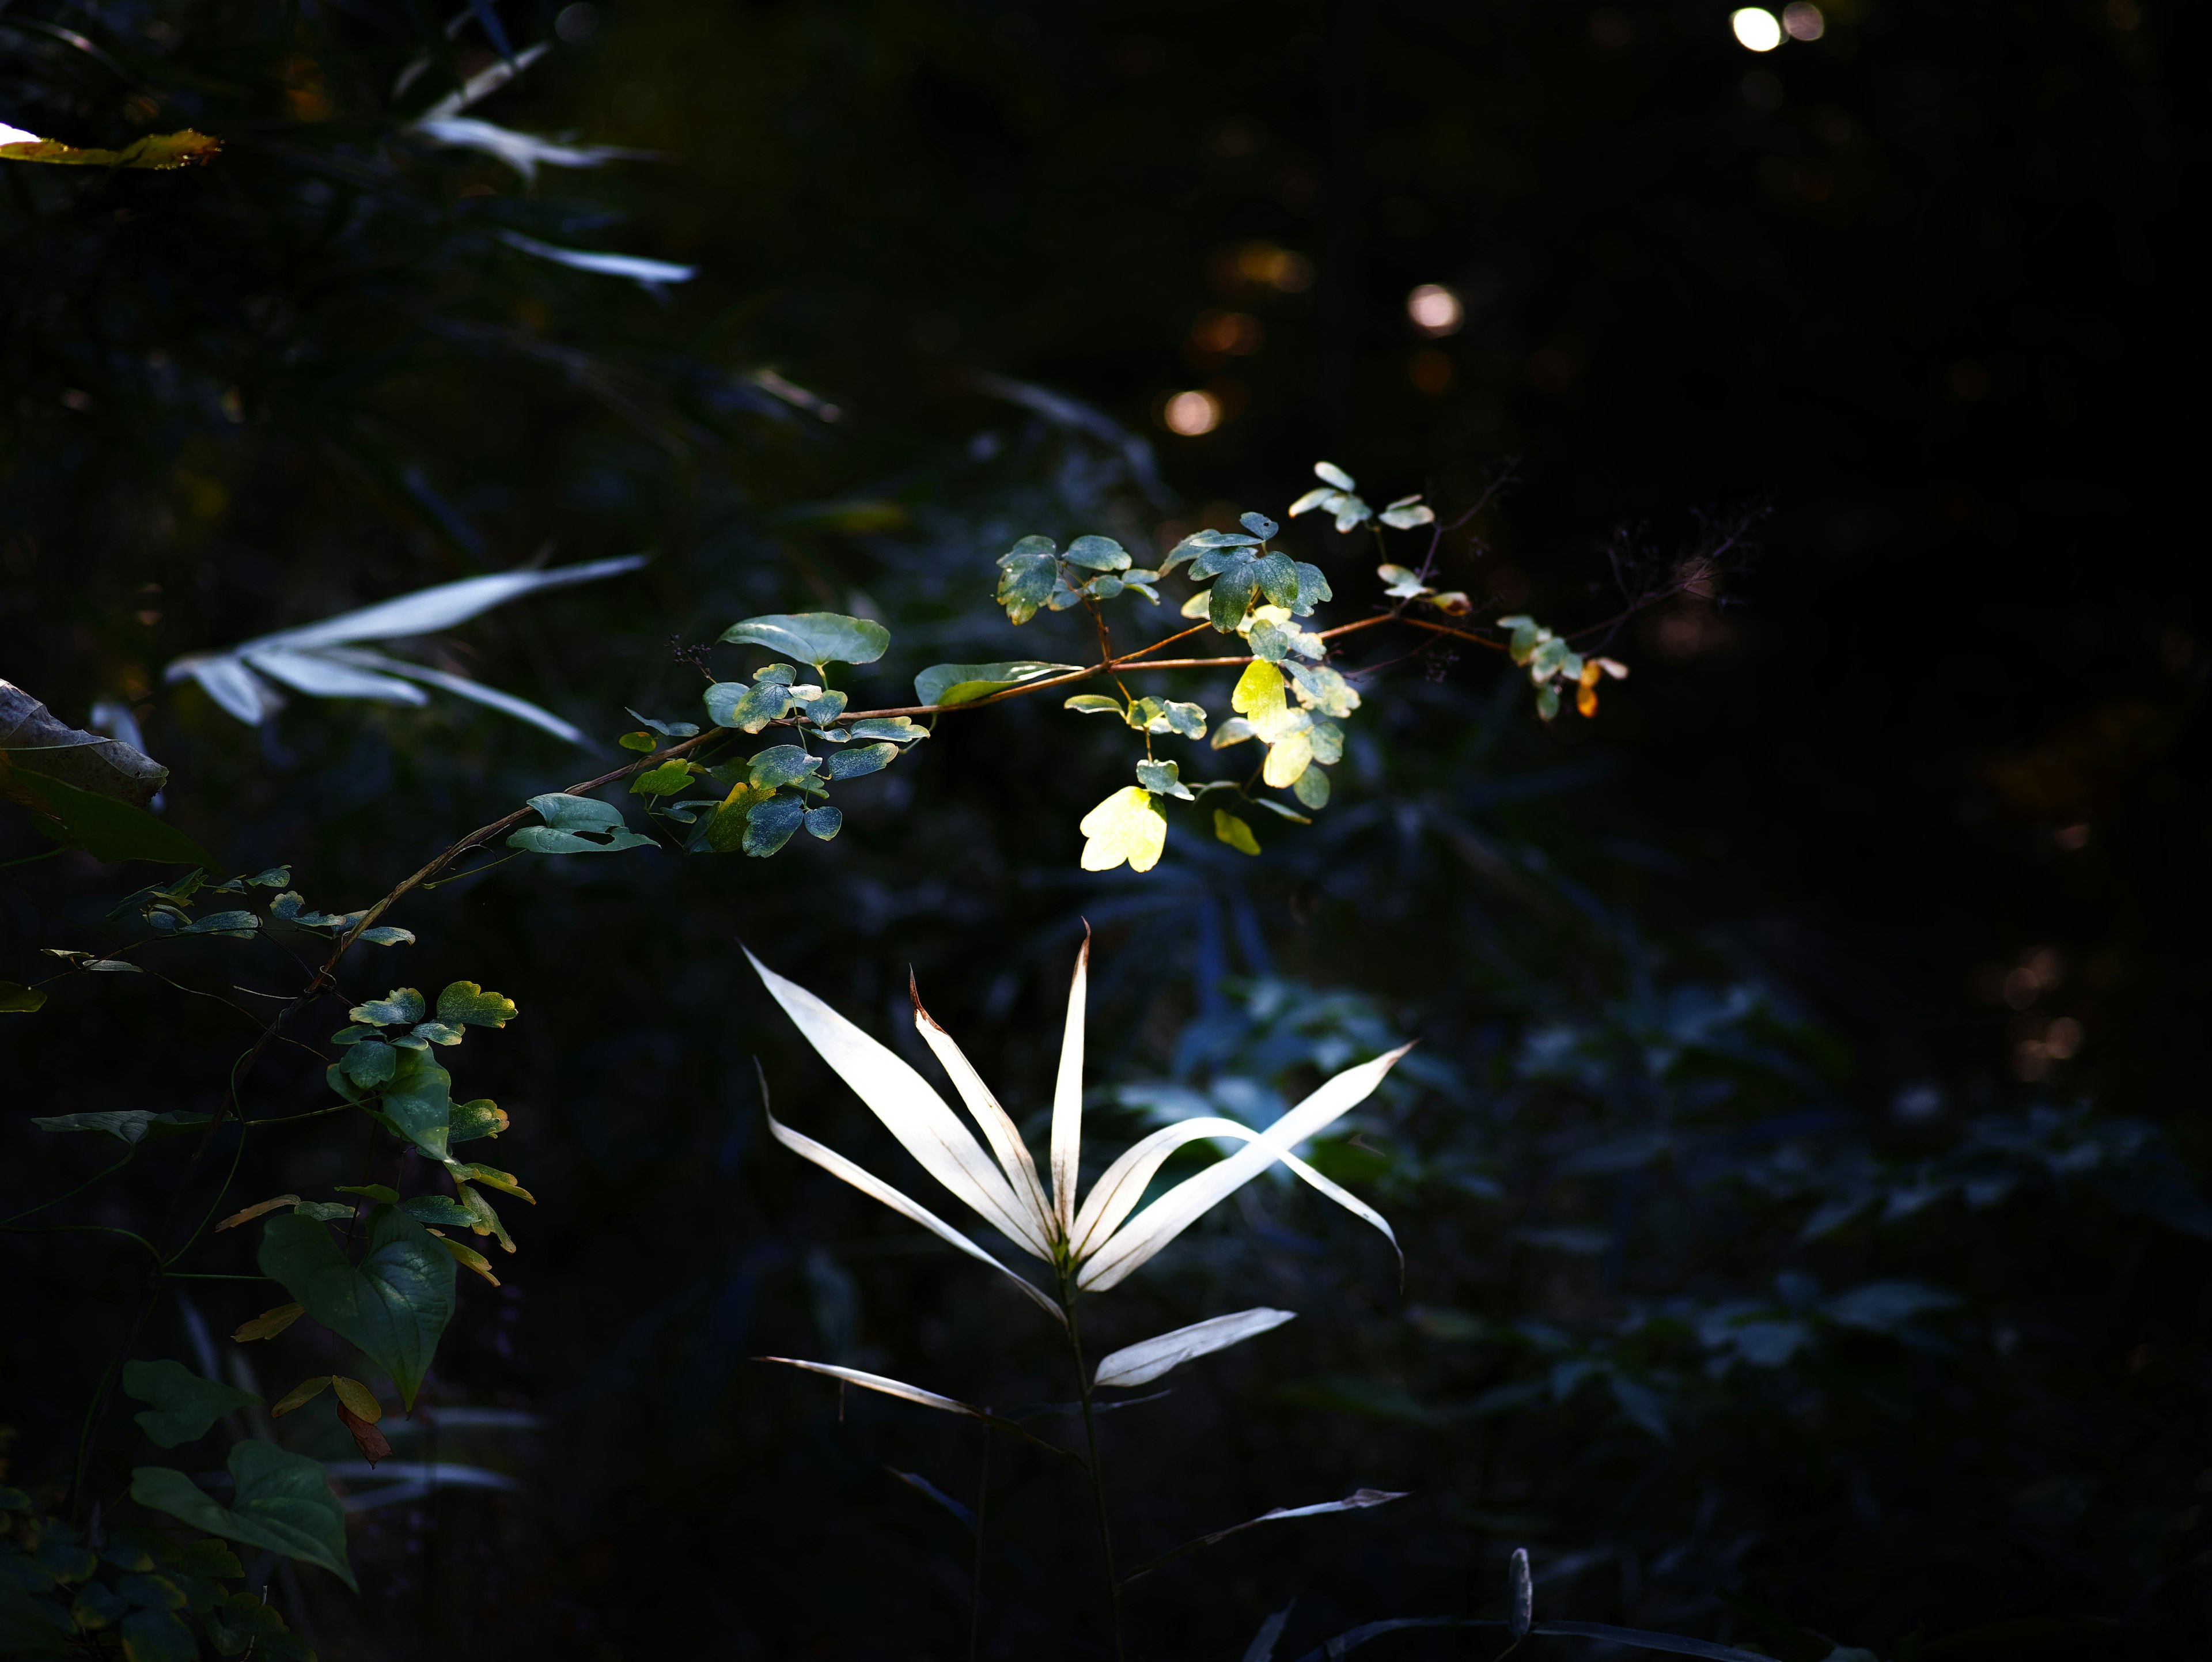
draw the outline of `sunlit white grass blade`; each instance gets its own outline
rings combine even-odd
[[[982,1419],[990,1417],[981,1408],[892,1379],[842,1367],[779,1356],[763,1356],[754,1360],[778,1363],[831,1377],[862,1388],[939,1410]]]
[[[541,728],[551,734],[577,744],[587,743],[586,735],[574,725],[527,700],[468,679],[365,649],[334,647],[319,654],[325,659],[381,670],[447,691]]]
[[[917,1030],[945,1069],[991,1148],[1018,1202],[1024,1205],[1025,1241],[1037,1256],[1049,1259],[1053,1230],[1051,1213],[1032,1158],[1012,1121],[946,1031],[926,1013],[910,974],[910,987]]]
[[[696,273],[696,267],[617,253],[570,249],[548,244],[512,231],[501,231],[500,239],[520,250],[574,269],[628,278],[653,291],[665,284],[689,282]]]
[[[236,657],[228,654],[193,654],[173,661],[167,668],[164,679],[172,684],[190,675],[221,708],[243,722],[257,726],[283,706],[283,696],[248,669]]]
[[[506,128],[474,118],[457,116],[415,122],[413,130],[439,146],[474,149],[491,155],[515,170],[527,182],[534,183],[539,165],[589,169],[615,160],[652,159],[654,153],[599,144],[576,145]]]
[[[1362,1488],[1340,1500],[1293,1507],[1278,1507],[1248,1520],[1194,1539],[1133,1569],[1123,1580],[1130,1582],[1179,1557],[1216,1543],[1233,1535],[1268,1522],[1370,1508],[1403,1498],[1411,1491],[1396,1492]]]
[[[1065,1315],[1053,1300],[958,1231],[898,1190],[843,1155],[780,1123],[769,1110],[767,1116],[772,1135],[782,1144],[836,1177],[932,1232],[959,1251],[1005,1275],[1034,1301],[1065,1324]]]
[[[544,42],[527,47],[511,60],[498,61],[464,82],[463,86],[433,104],[418,120],[422,123],[447,120],[501,88],[543,57],[550,48]]]
[[[386,601],[244,642],[239,651],[273,646],[304,648],[429,634],[447,629],[526,594],[597,580],[638,569],[645,563],[645,556],[633,555],[540,570],[519,570],[464,579],[428,587]]]
[[[1055,1219],[1063,1239],[1073,1240],[1081,1148],[1083,1075],[1085,1062],[1085,1032],[1090,931],[1088,924],[1072,978],[1062,1050],[1055,1085],[1050,1135],[1049,1161]]]
[[[1092,1255],[1137,1205],[1152,1179],[1170,1156],[1193,1141],[1226,1138],[1253,1145],[1268,1135],[1231,1121],[1214,1117],[1198,1117],[1160,1129],[1129,1148],[1096,1183],[1071,1236],[1078,1259]],[[1381,1215],[1286,1149],[1275,1156],[1298,1178],[1384,1233],[1398,1257],[1402,1278],[1404,1258],[1391,1227]]]
[[[1119,1231],[1095,1247],[1077,1279],[1079,1289],[1103,1291],[1117,1284],[1164,1248],[1212,1206],[1368,1097],[1410,1044],[1337,1075],[1279,1118],[1245,1148],[1169,1190]]]
[[[1094,1388],[1128,1388],[1148,1383],[1188,1361],[1218,1351],[1295,1319],[1296,1312],[1266,1307],[1259,1307],[1207,1319],[1115,1351],[1100,1360],[1094,1379]]]
[[[256,670],[306,693],[322,697],[362,697],[420,707],[428,703],[427,695],[409,683],[353,666],[331,661],[319,655],[283,648],[268,648],[243,654],[245,661]]]
[[[768,989],[794,1022],[805,1038],[931,1176],[1014,1243],[1042,1257],[1048,1256],[1030,1244],[1020,1206],[1008,1181],[951,1110],[913,1068],[807,990],[771,971],[747,950],[746,955]]]

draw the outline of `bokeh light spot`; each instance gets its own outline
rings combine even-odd
[[[1456,332],[1464,320],[1464,307],[1457,293],[1441,284],[1425,283],[1412,289],[1406,302],[1407,315],[1417,328],[1433,338]]]
[[[1732,12],[1730,26],[1735,37],[1744,48],[1755,52],[1765,52],[1776,49],[1784,40],[1783,25],[1772,13],[1760,8],[1743,8]]]
[[[1190,390],[1170,395],[1161,406],[1160,421],[1170,431],[1182,436],[1200,436],[1218,428],[1223,414],[1220,402],[1213,394],[1202,390]]]
[[[1809,42],[1821,39],[1826,31],[1825,17],[1819,7],[1807,0],[1795,0],[1784,8],[1782,14],[1782,27],[1793,40]]]

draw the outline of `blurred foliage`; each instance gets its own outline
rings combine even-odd
[[[1266,860],[1197,835],[1145,874],[1078,872],[1079,824],[1133,735],[1030,700],[949,721],[900,766],[851,782],[836,840],[750,861],[519,859],[409,900],[413,941],[349,959],[343,1008],[396,979],[512,991],[527,1014],[471,1056],[540,1202],[497,1288],[465,1276],[401,1455],[480,1474],[466,1488],[349,1478],[349,1555],[362,1593],[287,1562],[267,1606],[324,1656],[952,1655],[966,1642],[971,1543],[918,1476],[974,1499],[977,1441],[748,1364],[768,1350],[869,1364],[1000,1405],[1066,1399],[1048,1354],[1005,1337],[997,1290],[767,1142],[750,1062],[872,1169],[898,1170],[747,982],[736,938],[905,1045],[909,965],[940,1019],[1007,1059],[991,1081],[1038,1141],[1073,942],[1096,930],[1091,1073],[1135,1123],[1207,1110],[1261,1117],[1322,1074],[1389,1042],[1421,1046],[1316,1165],[1389,1213],[1407,1249],[1402,1300],[1383,1246],[1290,1188],[1192,1234],[1133,1287],[1103,1345],[1229,1309],[1278,1305],[1302,1317],[1106,1423],[1117,1505],[1136,1555],[1279,1506],[1376,1486],[1416,1492],[1378,1511],[1274,1525],[1149,1576],[1132,1594],[1142,1653],[1232,1655],[1297,1598],[1285,1653],[1384,1617],[1506,1609],[1508,1552],[1525,1544],[1540,1612],[1824,1653],[1797,1629],[1893,1656],[1924,1637],[2009,1618],[2124,1622],[2081,1654],[2193,1654],[2210,1626],[2206,1264],[2204,654],[2181,562],[2195,451],[2168,62],[2184,19],[2153,5],[1826,7],[1826,33],[1753,58],[1723,15],[1664,5],[405,7],[21,3],[0,12],[0,122],[87,149],[187,129],[222,140],[207,164],[175,171],[1,166],[0,668],[66,724],[112,701],[171,770],[164,819],[226,871],[289,864],[333,920],[367,905],[453,837],[617,764],[635,711],[687,715],[732,619],[826,610],[890,624],[893,645],[846,685],[902,706],[919,671],[1090,651],[1080,615],[990,606],[1017,538],[1094,533],[1164,558],[1186,533],[1282,511],[1317,454],[1392,493],[1419,489],[1446,521],[1480,501],[1428,587],[1562,628],[1681,587],[1606,648],[1636,673],[1589,720],[1538,726],[1519,672],[1415,654],[1345,730],[1331,810],[1311,827],[1265,825]],[[8,1211],[92,1179],[115,1154],[31,1117],[115,1115],[129,1165],[52,1217],[126,1228],[158,1212],[252,1026],[233,1009],[299,983],[284,930],[166,942],[162,971],[77,976],[5,1015]],[[532,597],[416,653],[556,710],[581,752],[478,707],[297,701],[258,729],[163,666],[449,580],[655,551],[637,575]],[[77,1544],[17,1519],[67,1483],[84,1403],[130,1342],[139,1265],[86,1233],[8,1235],[10,1548]],[[1042,1462],[1006,1456],[985,1566],[985,1653],[1030,1657],[1088,1644],[1091,1540]],[[103,954],[144,868],[76,856],[10,869],[0,973],[27,982],[43,947]],[[259,1316],[269,1294],[193,1282],[133,1351],[263,1395],[256,1371],[337,1372],[303,1330],[210,1341]],[[258,1139],[240,1180],[252,1196],[419,1186],[422,1156],[397,1140]],[[334,1057],[276,1046],[247,1091],[251,1111],[328,1105]],[[1366,594],[1367,544],[1302,517],[1284,536],[1339,592]],[[360,1446],[321,1413],[249,1428],[339,1464]],[[119,1498],[140,1456],[110,1409],[94,1490]],[[468,78],[545,42],[512,84],[433,113]],[[1165,399],[1203,391],[1220,419],[1191,436],[1164,430]],[[1431,335],[1406,309],[1419,284],[1446,285],[1462,309]],[[222,1234],[204,1266],[252,1274],[259,1227]],[[8,808],[0,859],[51,848]],[[1462,1654],[1465,1639],[1413,1630],[1396,1654]]]

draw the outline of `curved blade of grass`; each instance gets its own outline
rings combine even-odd
[[[910,989],[917,1030],[944,1067],[994,1153],[1018,1202],[1024,1203],[1022,1221],[1027,1226],[1020,1241],[1035,1255],[1048,1261],[1053,1228],[1051,1212],[1032,1157],[1014,1123],[949,1033],[926,1012],[910,973]]]
[[[1370,1508],[1405,1497],[1411,1491],[1395,1492],[1362,1488],[1341,1500],[1299,1507],[1275,1508],[1244,1522],[1194,1539],[1132,1570],[1123,1580],[1124,1585],[1177,1558],[1216,1543],[1231,1536],[1268,1522]]]
[[[1369,1096],[1410,1044],[1336,1075],[1257,1136],[1249,1146],[1168,1191],[1131,1222],[1097,1247],[1078,1278],[1079,1288],[1103,1291],[1117,1284],[1153,1257],[1211,1208],[1279,1159],[1287,1160],[1294,1145],[1318,1133]],[[1334,1191],[1332,1199],[1345,1193],[1331,1183],[1322,1192]],[[1245,1127],[1231,1135],[1250,1135]]]
[[[904,1471],[887,1464],[884,1469],[896,1477],[943,1507],[972,1532],[977,1528],[977,1520],[973,1510],[946,1495],[919,1473]]]
[[[579,744],[586,743],[586,735],[577,727],[530,701],[473,680],[363,648],[334,648],[323,650],[325,659],[356,664],[435,686],[538,727],[557,737]]]
[[[1706,1659],[1711,1662],[1771,1662],[1757,1653],[1690,1637],[1591,1622],[1565,1622],[1534,1624],[1528,1631],[1540,1635],[1586,1637],[1615,1644]]]
[[[927,1228],[959,1251],[999,1271],[1065,1327],[1066,1316],[1054,1300],[944,1221],[848,1158],[780,1123],[771,1111],[764,1108],[770,1130],[778,1141],[856,1189]]]
[[[1088,923],[1072,978],[1062,1051],[1056,1079],[1050,1136],[1049,1160],[1055,1215],[1062,1238],[1072,1241],[1074,1238],[1082,1130],[1082,1091],[1085,1056],[1085,1029],[1090,932]]]
[[[1294,1606],[1294,1601],[1267,1618],[1251,1642],[1243,1656],[1243,1662],[1273,1662],[1274,1651]]]
[[[809,991],[769,971],[747,949],[746,955],[769,991],[812,1046],[932,1176],[1011,1240],[1033,1251],[1022,1223],[1023,1210],[1006,1178],[946,1104],[911,1067]]]
[[[1218,1351],[1295,1319],[1296,1312],[1266,1307],[1256,1307],[1200,1322],[1112,1352],[1098,1362],[1093,1388],[1128,1388],[1151,1382],[1186,1361]]]
[[[1211,1117],[1179,1122],[1154,1133],[1127,1151],[1094,1186],[1093,1196],[1101,1202],[1098,1216],[1091,1217],[1088,1202],[1075,1233],[1079,1259],[1091,1251],[1090,1242],[1106,1240],[1135,1205],[1158,1168],[1170,1154],[1191,1141],[1229,1136],[1252,1144],[1264,1135],[1234,1122]],[[1277,1156],[1284,1165],[1304,1180],[1382,1233],[1398,1255],[1401,1282],[1405,1261],[1392,1229],[1380,1214],[1287,1150]]]
[[[924,1406],[976,1419],[1079,1465],[1085,1464],[1079,1456],[1034,1435],[1019,1424],[977,1406],[895,1379],[843,1367],[780,1356],[754,1357],[756,1361],[772,1362],[818,1373],[873,1391]]]

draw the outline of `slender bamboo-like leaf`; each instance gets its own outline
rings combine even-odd
[[[946,1510],[972,1532],[976,1529],[976,1518],[972,1509],[951,1498],[919,1473],[906,1471],[887,1465],[884,1468],[895,1476]]]
[[[1274,1652],[1294,1606],[1295,1600],[1266,1619],[1244,1654],[1242,1662],[1273,1662]]]
[[[550,48],[544,42],[530,46],[510,59],[503,58],[467,79],[459,89],[443,97],[426,110],[419,120],[426,123],[449,119],[506,84],[539,59]]]
[[[609,252],[572,249],[549,244],[514,231],[501,231],[500,240],[523,252],[573,269],[631,279],[650,293],[657,293],[664,285],[689,282],[696,273],[697,267]]]
[[[297,690],[316,697],[368,698],[419,707],[427,703],[427,695],[409,683],[311,654],[279,647],[251,650],[243,654],[246,662],[258,671]]]
[[[1185,1361],[1218,1351],[1295,1319],[1296,1312],[1267,1307],[1257,1307],[1205,1320],[1112,1352],[1099,1361],[1093,1381],[1095,1388],[1130,1388],[1151,1382]]]
[[[910,989],[918,1032],[939,1060],[988,1142],[1018,1202],[1026,1202],[1024,1241],[1036,1256],[1049,1260],[1053,1216],[1030,1154],[1022,1141],[1018,1129],[949,1034],[926,1013],[910,975]]]
[[[746,955],[769,990],[815,1049],[931,1175],[1002,1233],[1030,1251],[1021,1207],[1010,1184],[946,1104],[914,1068],[811,993],[771,971],[748,951]]]
[[[1090,932],[1088,922],[1072,977],[1061,1056],[1056,1078],[1050,1136],[1049,1160],[1056,1220],[1062,1239],[1073,1239],[1082,1127],[1082,1083],[1085,1058],[1085,1032]]]
[[[1410,1491],[1395,1492],[1362,1488],[1340,1500],[1293,1507],[1278,1507],[1235,1525],[1200,1537],[1137,1568],[1123,1579],[1125,1584],[1185,1555],[1215,1544],[1229,1537],[1266,1523],[1370,1508],[1405,1497]]]
[[[1015,1283],[1029,1297],[1065,1324],[1065,1317],[1058,1305],[1042,1291],[933,1214],[846,1157],[781,1123],[769,1109],[767,1116],[771,1133],[776,1140],[837,1178],[925,1227],[961,1251],[996,1269]]]
[[[1307,1138],[1315,1135],[1370,1095],[1396,1061],[1411,1047],[1407,1045],[1337,1075],[1273,1123],[1247,1147],[1167,1192],[1125,1227],[1095,1249],[1078,1279],[1083,1290],[1105,1290],[1117,1284],[1168,1245],[1207,1210]],[[1229,1135],[1245,1135],[1243,1127]]]
[[[532,702],[471,679],[363,648],[332,647],[319,654],[326,660],[383,670],[393,675],[434,686],[535,725],[556,736],[580,745],[587,742],[583,730]]]
[[[778,1356],[761,1356],[754,1360],[781,1364],[835,1378],[861,1388],[945,1412],[963,1415],[981,1420],[992,1417],[977,1406],[890,1378],[839,1366]]]

